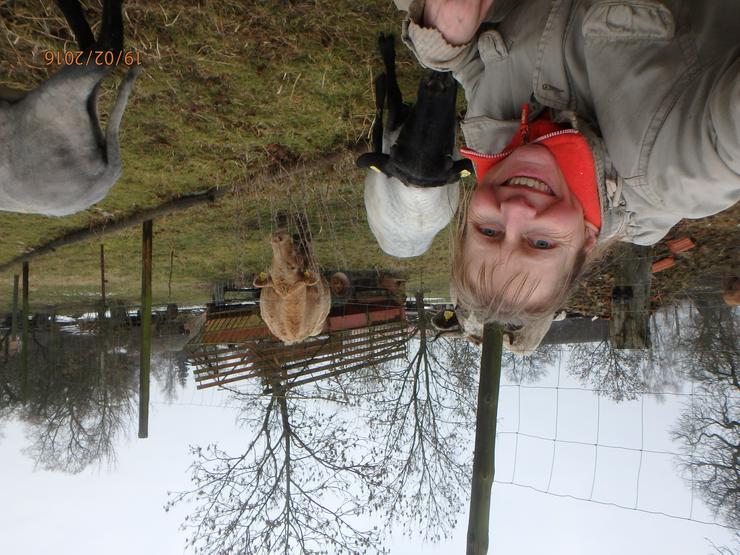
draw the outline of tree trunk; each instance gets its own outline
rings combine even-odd
[[[502,336],[500,328],[494,324],[486,324],[484,330],[476,423],[476,434],[467,541],[467,555],[484,555],[488,552],[491,492],[494,476],[494,464],[497,414],[502,357]]]

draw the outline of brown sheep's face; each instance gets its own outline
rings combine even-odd
[[[320,280],[319,273],[308,269],[308,262],[301,248],[297,248],[290,234],[283,229],[273,234],[269,240],[273,251],[273,258],[269,273],[262,273],[255,277],[254,285],[261,288],[270,286],[275,287],[282,295],[287,294],[300,285],[313,286]]]
[[[296,249],[291,236],[287,231],[281,230],[272,235],[270,241],[273,252],[273,256],[271,272],[274,278],[279,276],[289,281],[297,281],[304,272],[306,268],[306,261],[303,255]]]

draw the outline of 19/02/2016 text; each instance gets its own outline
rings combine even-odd
[[[108,51],[61,51],[45,50],[43,56],[45,65],[66,65],[70,66],[74,65],[81,66],[91,65],[106,66],[114,66],[123,65],[128,66],[141,65],[141,56],[140,52],[132,51],[122,51],[118,52]]]

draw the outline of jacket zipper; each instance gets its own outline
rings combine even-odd
[[[553,137],[568,134],[578,134],[579,132],[574,129],[565,129],[546,134],[539,137],[530,142],[537,143]]]
[[[514,149],[508,149],[496,154],[488,154],[480,153],[464,146],[460,152],[464,155],[467,153],[480,157],[491,159],[496,159],[505,157],[512,153]],[[535,139],[527,144],[537,143],[557,136],[569,134],[578,134],[579,132],[574,129],[564,129],[545,134]]]
[[[464,147],[460,151],[463,155],[466,153],[480,157],[491,159],[495,159],[506,156],[511,153],[515,149],[508,149],[499,153],[495,154],[488,154],[480,153],[471,149]]]

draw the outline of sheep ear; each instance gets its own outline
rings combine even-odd
[[[432,321],[433,327],[440,331],[459,330],[460,326],[456,313],[452,310],[445,309],[445,310],[440,311],[433,316]]]
[[[355,165],[359,168],[369,168],[380,173],[384,173],[386,164],[390,157],[386,154],[375,152],[371,152],[361,155],[357,160]]]
[[[307,286],[312,286],[316,285],[319,281],[320,277],[317,273],[306,270],[303,275],[303,280]]]
[[[453,173],[460,177],[467,177],[473,173],[474,167],[472,161],[464,157],[463,159],[455,161],[453,165]]]
[[[371,130],[372,136],[372,147],[374,152],[382,152],[384,107],[386,96],[386,74],[380,74],[375,81],[375,90],[376,110],[375,119]]]
[[[260,274],[256,275],[253,281],[253,285],[258,288],[263,288],[271,284],[271,279],[269,274],[265,272],[261,272]]]

